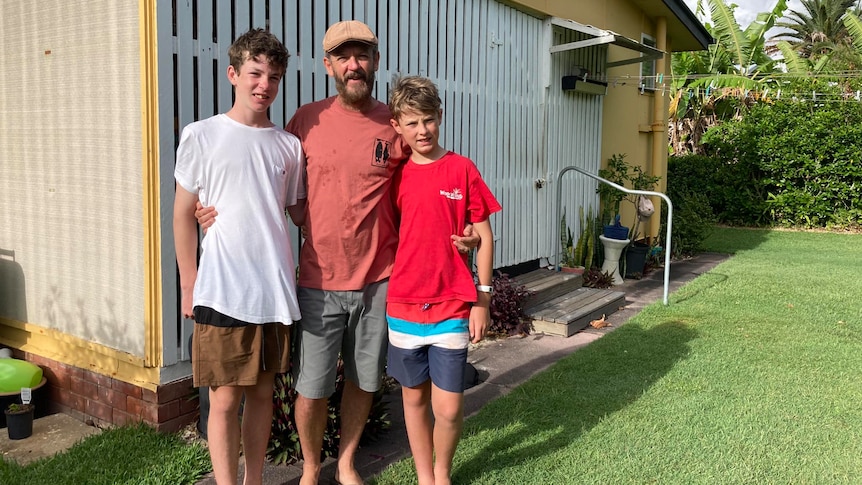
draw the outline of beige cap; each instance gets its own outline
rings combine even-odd
[[[343,44],[347,42],[354,41],[376,46],[378,43],[378,39],[367,25],[362,22],[355,20],[349,20],[336,23],[329,27],[323,39],[323,47],[325,52],[330,52]]]

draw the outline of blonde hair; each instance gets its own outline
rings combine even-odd
[[[430,79],[419,76],[406,76],[393,79],[389,99],[389,108],[393,118],[398,120],[404,111],[410,110],[422,114],[439,114],[442,104],[436,85]]]

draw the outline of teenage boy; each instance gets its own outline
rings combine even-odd
[[[447,150],[439,144],[439,128],[442,116],[441,103],[437,88],[430,80],[420,77],[407,77],[394,81],[390,94],[391,124],[413,151],[396,176],[393,195],[400,221],[398,247],[387,298],[387,320],[389,328],[388,374],[401,382],[406,429],[420,485],[447,485],[451,483],[452,461],[461,432],[463,420],[463,380],[468,344],[480,342],[490,325],[489,305],[491,300],[494,244],[489,215],[502,209],[471,160]],[[471,222],[480,241],[476,255],[477,285],[466,257],[446,242],[446,236]]]
[[[185,126],[177,151],[175,174],[177,183],[174,210],[174,233],[182,296],[181,310],[185,317],[194,319],[192,358],[195,387],[209,386],[208,446],[217,484],[236,484],[240,439],[243,445],[245,485],[260,484],[271,429],[274,376],[289,369],[289,325],[301,317],[295,293],[295,267],[284,209],[295,219],[301,216],[296,207],[297,198],[306,198],[302,178],[303,156],[299,139],[271,123],[266,112],[277,96],[290,54],[275,36],[259,28],[241,35],[230,47],[227,76],[235,91],[235,103],[229,111]],[[200,264],[196,264],[198,236],[195,209],[197,201],[219,208],[219,222],[210,227],[201,243]],[[239,405],[245,397],[241,427],[237,421]]]

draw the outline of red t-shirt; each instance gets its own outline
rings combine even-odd
[[[397,245],[394,210],[389,193],[393,173],[406,157],[403,142],[390,125],[390,111],[385,104],[376,101],[373,107],[361,113],[344,109],[333,96],[327,99],[301,106],[286,126],[286,130],[301,139],[307,166],[308,211],[306,220],[308,236],[300,251],[299,285],[310,288],[341,291],[361,289],[367,285],[384,279],[390,275]]]
[[[487,220],[490,214],[501,210],[501,206],[482,179],[474,163],[468,158],[449,152],[432,164],[420,165],[409,160],[397,174],[393,190],[394,200],[400,214],[399,243],[394,267],[389,285],[387,301],[402,303],[435,303],[450,300],[475,302],[477,296],[471,269],[468,265],[467,256],[460,253],[451,241],[451,234],[462,234],[467,222],[481,222]]]

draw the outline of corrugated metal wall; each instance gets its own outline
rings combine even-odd
[[[547,154],[549,175],[549,189],[546,193],[548,203],[547,210],[543,215],[543,227],[555,229],[554,224],[559,224],[555,200],[557,176],[562,169],[568,166],[575,166],[597,174],[601,163],[602,113],[603,97],[561,90],[562,77],[576,72],[575,67],[584,68],[593,75],[603,72],[607,53],[606,46],[558,52],[551,56],[551,71],[548,104]],[[585,214],[592,207],[595,214],[598,210],[597,181],[570,170],[563,178],[562,205],[566,215],[568,225],[575,237],[580,234],[579,208],[583,207]],[[589,39],[587,35],[554,26],[552,32],[554,46]],[[560,243],[554,238],[555,230],[542,233],[552,240],[540,246],[543,250],[549,248],[553,257]]]
[[[422,74],[436,81],[444,101],[442,141],[446,147],[472,158],[505,209],[491,219],[497,242],[494,266],[506,266],[555,254],[552,183],[537,189],[536,179],[552,180],[559,168],[574,163],[596,163],[600,146],[601,98],[562,93],[559,78],[576,63],[600,63],[604,57],[585,57],[586,50],[549,56],[550,24],[492,0],[327,1],[289,0],[284,2],[259,0],[220,2],[214,11],[211,3],[186,0],[159,3],[159,46],[159,66],[163,216],[163,234],[171,235],[170,210],[173,204],[174,150],[180,128],[191,122],[230,109],[232,102],[231,86],[226,79],[227,49],[235,36],[253,27],[266,27],[282,38],[292,55],[279,98],[270,111],[274,123],[284,124],[299,105],[336,94],[322,64],[322,39],[328,25],[336,21],[355,18],[366,22],[379,36],[381,57],[375,97],[386,101],[389,82],[395,74]],[[187,359],[184,345],[189,323],[169,329],[178,314],[175,275],[166,270],[165,297],[165,350],[178,343],[179,359]],[[175,268],[172,237],[164,237],[162,267]],[[547,79],[540,79],[544,64],[552,61],[550,88]],[[594,194],[595,187],[571,186],[573,192]],[[555,29],[555,38],[573,35]],[[166,354],[166,364],[175,360]]]

